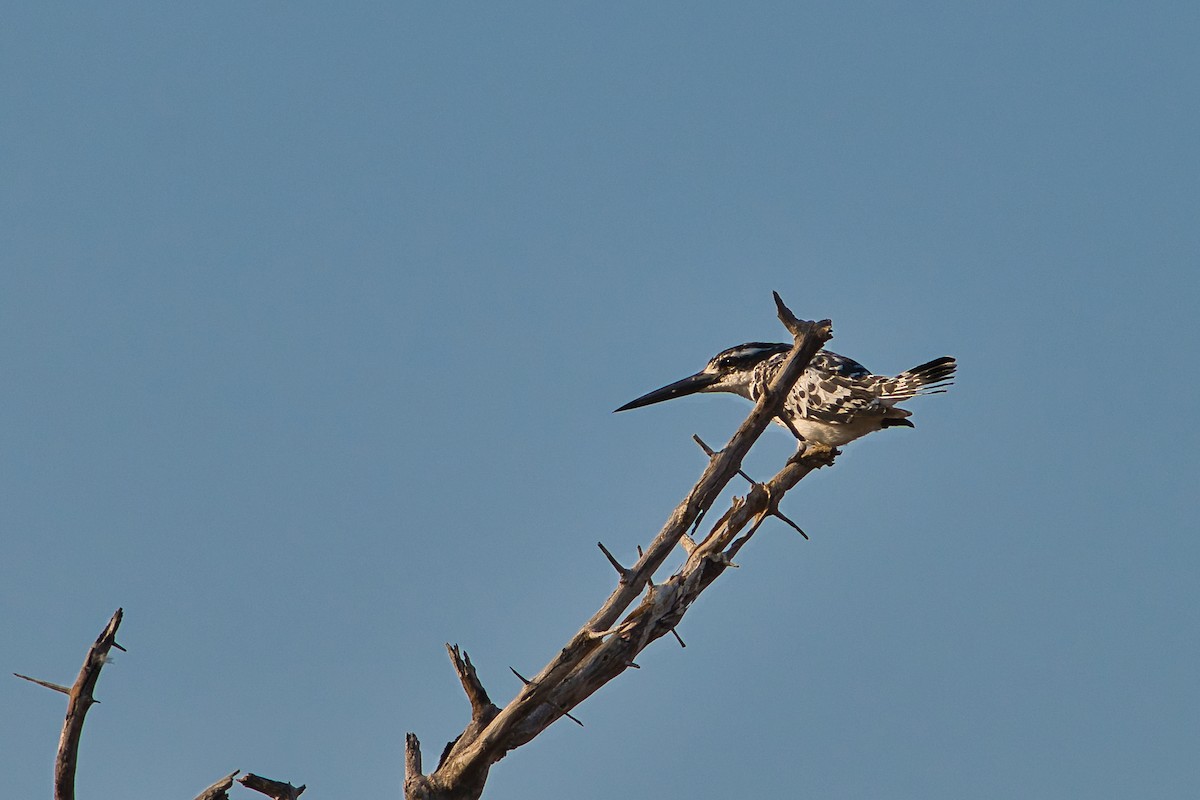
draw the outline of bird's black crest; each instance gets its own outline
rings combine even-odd
[[[724,368],[735,367],[743,367],[757,363],[773,355],[791,351],[791,345],[780,343],[748,342],[723,351],[713,358],[711,363]]]

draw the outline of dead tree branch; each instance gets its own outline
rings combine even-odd
[[[73,686],[67,687],[16,673],[14,675],[68,696],[67,710],[61,735],[55,765],[54,800],[74,800],[74,787],[78,752],[84,720],[90,707],[97,702],[93,694],[100,672],[108,660],[108,652],[114,647],[124,650],[114,640],[123,615],[122,609],[117,609],[104,629],[88,651],[79,674]]]
[[[533,679],[527,680],[511,702],[480,725],[481,715],[473,689],[463,680],[472,708],[472,718],[463,733],[448,746],[433,774],[422,775],[419,743],[413,733],[406,736],[406,800],[473,800],[481,795],[491,765],[535,736],[626,668],[635,667],[632,659],[654,639],[672,631],[700,592],[716,578],[767,515],[777,513],[777,503],[787,491],[812,470],[831,462],[837,451],[818,447],[800,451],[768,484],[754,484],[746,499],[737,498],[701,543],[687,547],[685,564],[664,584],[653,585],[651,577],[702,518],[731,479],[739,473],[743,458],[774,417],[779,416],[788,393],[815,354],[832,335],[830,321],[806,322],[798,320],[775,293],[779,319],[793,336],[794,344],[778,376],[724,448],[714,453],[700,478],[632,568],[624,568],[601,546],[620,577],[616,588],[596,612]],[[734,538],[749,524],[751,530],[735,543]],[[640,596],[641,601],[631,613],[625,613]],[[451,650],[457,672],[464,675]]]
[[[195,798],[195,800],[229,800],[228,789],[231,789],[235,776],[241,771],[236,771],[220,779],[208,787]]]
[[[295,787],[289,783],[272,780],[250,773],[236,780],[247,788],[268,796],[274,800],[296,800],[305,791],[306,786]]]
[[[108,661],[110,649],[126,650],[114,640],[123,617],[123,610],[119,608],[89,650],[75,684],[68,687],[16,673],[15,676],[68,696],[68,708],[60,740],[55,767],[55,800],[73,800],[77,759],[84,719],[91,705],[98,703],[93,694],[101,670]],[[289,784],[248,774],[238,781],[246,787],[270,796],[275,800],[295,800],[305,790],[305,786],[295,787]],[[194,800],[228,800],[228,793],[239,770],[220,779],[201,792]],[[467,660],[466,665],[473,675],[474,671]]]

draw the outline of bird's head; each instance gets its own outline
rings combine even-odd
[[[633,409],[699,392],[730,392],[748,397],[748,389],[756,367],[771,357],[791,351],[791,344],[751,342],[727,349],[714,356],[700,372],[648,393],[618,408],[617,412]]]

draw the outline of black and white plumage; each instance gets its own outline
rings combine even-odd
[[[919,395],[941,393],[953,382],[957,362],[951,357],[941,357],[892,376],[874,375],[856,361],[822,349],[813,358],[788,395],[780,422],[804,440],[837,447],[881,428],[902,426],[913,427],[909,411],[897,407],[897,403]],[[782,367],[792,345],[781,343],[750,342],[723,351],[710,360],[702,371],[642,396],[615,410],[624,411],[698,392],[729,392],[756,402]]]

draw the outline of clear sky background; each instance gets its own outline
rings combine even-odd
[[[961,360],[958,386],[911,404],[917,427],[873,434],[791,492],[783,507],[813,538],[769,524],[683,622],[684,650],[667,638],[576,711],[586,728],[562,722],[494,767],[485,798],[1121,798],[1190,796],[1200,781],[1197,305],[1200,301],[1200,7],[1193,3],[438,4],[123,3],[13,5],[0,32],[0,263],[0,668],[68,684],[112,611],[124,606],[123,653],[103,674],[84,735],[78,786],[86,798],[188,798],[235,768],[307,785],[312,798],[399,797],[405,730],[419,734],[429,763],[469,717],[442,642],[461,643],[500,704],[519,688],[508,667],[534,674],[605,598],[615,580],[595,541],[627,561],[657,530],[706,463],[689,435],[722,444],[750,407],[733,397],[698,397],[613,416],[616,405],[696,370],[716,351],[749,340],[785,339],[769,295],[777,289],[800,317],[834,320],[833,349],[889,374],[947,353]],[[0,675],[0,772],[9,798],[48,798],[63,698]],[[787,433],[767,433],[746,468],[764,478],[793,450]]]

